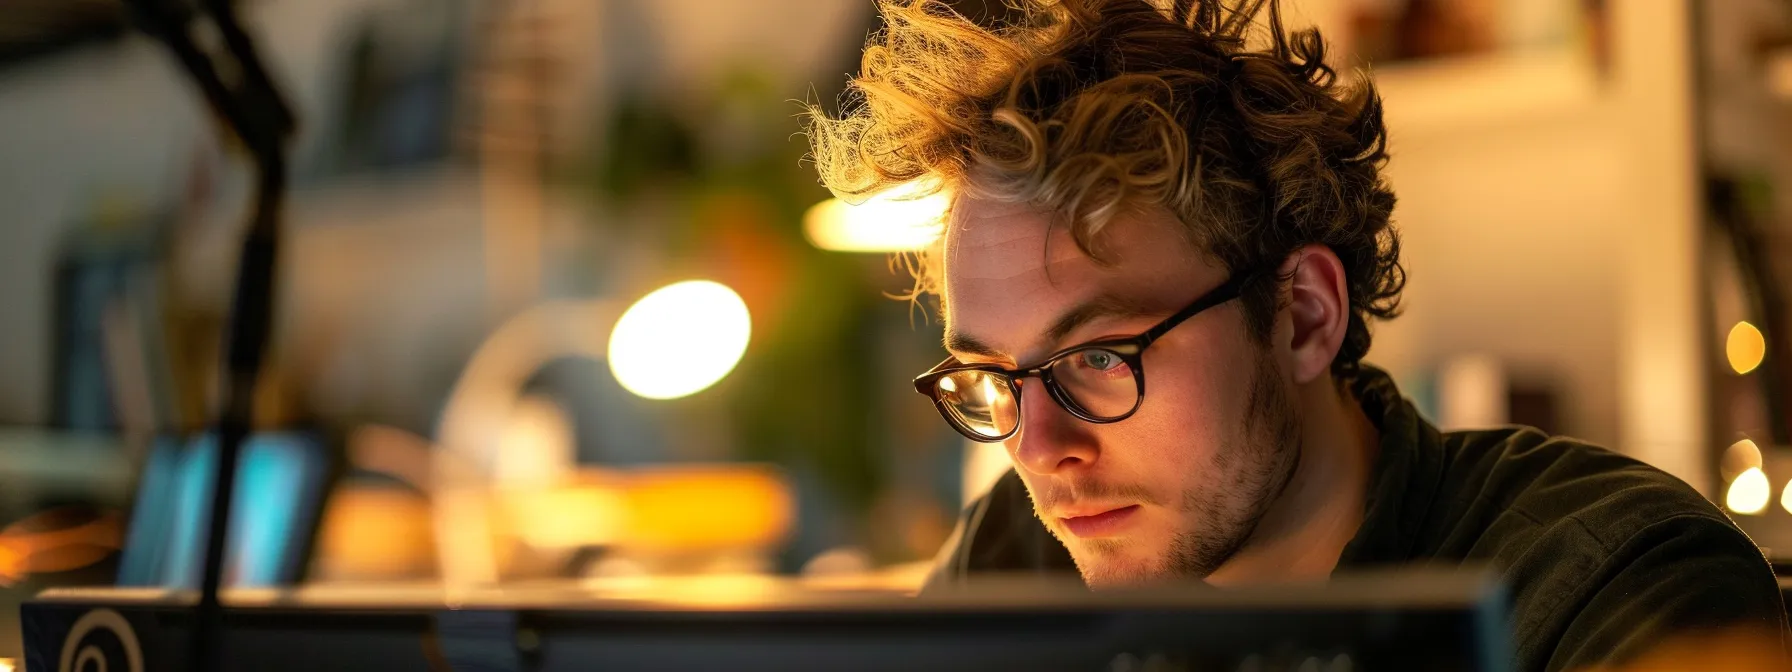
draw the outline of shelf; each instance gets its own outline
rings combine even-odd
[[[91,434],[19,429],[0,429],[0,484],[35,490],[72,487],[115,496],[128,492],[135,475],[128,454],[119,438],[106,434]]]
[[[1386,103],[1386,122],[1399,138],[1468,131],[1494,126],[1525,123],[1537,120],[1589,113],[1597,107],[1602,97],[1600,75],[1587,55],[1580,48],[1562,47],[1403,63],[1372,69],[1369,73]]]

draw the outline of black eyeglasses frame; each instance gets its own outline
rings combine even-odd
[[[1142,358],[1143,352],[1163,335],[1198,314],[1239,297],[1253,275],[1235,275],[1149,329],[1133,337],[1092,341],[1057,351],[1035,366],[1011,369],[992,364],[964,364],[951,357],[912,380],[917,392],[932,399],[937,410],[956,431],[974,441],[992,443],[1006,440],[1019,430],[1020,422],[1001,436],[990,436],[975,432],[957,420],[938,392],[938,382],[946,376],[963,371],[982,371],[995,374],[1005,382],[1018,408],[1021,392],[1018,381],[1034,377],[1039,378],[1050,396],[1058,405],[1079,419],[1095,424],[1111,424],[1130,418],[1142,404],[1146,393]],[[1051,372],[1053,365],[1068,356],[1095,349],[1116,353],[1130,368],[1137,388],[1134,403],[1125,413],[1110,417],[1097,415],[1084,408],[1056,381]]]

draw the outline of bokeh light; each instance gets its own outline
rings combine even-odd
[[[651,399],[671,399],[691,395],[709,387],[731,372],[744,353],[750,337],[750,317],[745,303],[734,290],[713,281],[694,280],[676,283],[650,293],[631,306],[618,321],[611,335],[608,351],[609,366],[619,383],[632,393]]]
[[[804,231],[810,243],[821,249],[845,252],[896,252],[917,250],[927,247],[941,234],[944,216],[949,207],[951,197],[945,192],[920,183],[912,183],[877,194],[855,206],[839,199],[829,199],[811,207],[804,215]]]
[[[1746,515],[1760,514],[1768,505],[1771,495],[1771,485],[1765,473],[1759,468],[1751,468],[1746,470],[1730,483],[1725,498],[1726,506],[1733,512]]]
[[[1732,479],[1751,468],[1761,468],[1763,464],[1763,457],[1759,448],[1752,440],[1744,438],[1734,443],[1726,449],[1720,461],[1720,473],[1724,479]]]
[[[1758,367],[1764,359],[1765,351],[1765,340],[1763,335],[1753,324],[1742,320],[1732,327],[1726,341],[1726,355],[1731,368],[1738,374],[1746,374]]]

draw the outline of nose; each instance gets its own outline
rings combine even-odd
[[[1020,398],[1020,429],[1008,442],[1017,466],[1037,475],[1051,475],[1067,470],[1086,467],[1093,464],[1099,453],[1087,424],[1076,418],[1050,398],[1050,394],[1036,378],[1023,382]]]

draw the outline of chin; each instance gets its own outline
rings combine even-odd
[[[1124,544],[1110,539],[1084,542],[1077,542],[1071,550],[1071,554],[1086,585],[1092,589],[1123,588],[1158,582],[1168,578],[1161,554],[1141,553],[1136,544]]]

